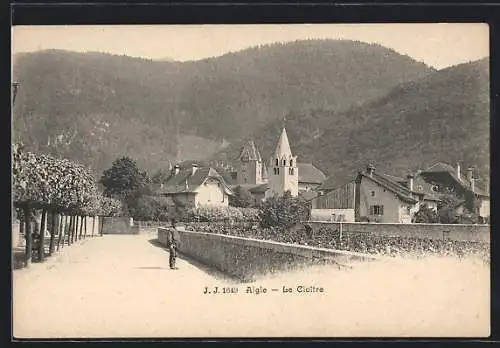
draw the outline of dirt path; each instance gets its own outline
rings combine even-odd
[[[82,244],[64,249],[63,253],[44,264],[34,264],[31,269],[14,271],[14,334],[18,337],[70,338],[89,337],[203,337],[342,336],[480,336],[489,334],[489,268],[474,262],[441,259],[387,264],[379,263],[359,265],[353,270],[340,271],[335,268],[319,267],[279,276],[252,284],[239,284],[207,269],[180,259],[178,271],[168,269],[168,252],[149,242],[153,235],[107,236],[85,240]],[[297,293],[298,286],[323,288],[325,292]],[[266,287],[267,293],[247,293],[247,286]],[[238,294],[220,294],[222,286],[237,288]],[[217,285],[219,293],[203,294],[206,285],[212,292]],[[283,286],[293,289],[293,293],[283,293]]]

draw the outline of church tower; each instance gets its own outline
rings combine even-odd
[[[269,189],[266,192],[266,198],[271,197],[275,195],[282,196],[286,191],[290,191],[292,196],[298,196],[298,179],[297,156],[293,156],[290,147],[285,127],[283,129],[273,156],[271,157],[269,165],[268,182]]]
[[[239,185],[245,184],[258,185],[264,183],[263,178],[263,166],[262,159],[260,153],[252,140],[251,140],[246,143],[242,149],[238,158],[237,183]]]

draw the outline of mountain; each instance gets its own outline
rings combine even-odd
[[[286,125],[292,148],[299,157],[298,161],[311,161],[330,175],[324,186],[335,187],[353,177],[356,171],[363,169],[371,161],[379,170],[397,175],[405,176],[408,172],[423,169],[437,161],[443,161],[453,165],[459,160],[464,168],[474,165],[483,185],[487,183],[489,172],[489,59],[482,60],[459,65],[438,71],[416,80],[398,85],[383,97],[342,113],[322,109],[292,114]],[[266,158],[272,153],[283,123],[276,122],[266,128],[256,132],[253,137]],[[239,144],[233,144],[222,152],[220,157],[235,158]]]
[[[185,62],[158,61],[92,52],[82,53],[54,50],[16,55],[14,62],[14,78],[20,84],[13,115],[14,135],[34,151],[43,151],[71,158],[90,165],[99,172],[108,167],[117,156],[127,155],[136,158],[141,166],[153,170],[164,167],[168,160],[195,158],[200,159],[209,158],[216,152],[293,112],[300,114],[301,110],[322,109],[340,113],[384,95],[396,85],[423,77],[434,70],[422,64],[379,45],[350,41],[322,40],[307,40],[283,44],[274,44],[251,48],[214,58]]]

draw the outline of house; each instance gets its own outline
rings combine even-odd
[[[489,196],[474,183],[473,168],[469,168],[466,177],[460,175],[460,165],[456,169],[446,164],[439,162],[426,169],[410,174],[403,178],[376,171],[375,167],[370,165],[363,171],[358,172],[356,178],[335,189],[331,189],[319,195],[311,200],[311,217],[331,214],[344,215],[347,221],[364,221],[402,223],[410,223],[415,213],[425,204],[430,208],[436,210],[443,194],[454,194],[460,203],[456,208],[456,213],[461,214],[465,208],[469,210],[475,209],[478,214],[484,218],[489,218]]]
[[[419,181],[416,182],[416,190],[418,191],[424,188],[428,188],[437,195],[448,194],[453,194],[464,201],[463,207],[470,211],[475,213],[484,218],[489,218],[490,214],[490,201],[489,194],[476,183],[477,180],[474,174],[474,167],[469,167],[465,176],[461,173],[460,165],[458,162],[455,168],[445,163],[439,162],[418,173]]]
[[[279,138],[274,152],[267,164],[263,161],[259,151],[253,140],[248,141],[242,148],[237,160],[238,164],[238,168],[235,174],[236,182],[233,186],[241,186],[250,192],[257,202],[276,195],[283,195],[285,191],[290,191],[293,196],[316,190],[323,182],[326,178],[325,174],[319,169],[311,163],[297,163],[297,156],[293,155],[285,128],[284,127]]]
[[[409,175],[405,179],[376,171],[375,166],[369,165],[366,170],[358,172],[355,178],[337,188],[323,193],[311,201],[311,216],[320,215],[328,213],[341,217],[343,221],[363,221],[393,223],[410,223],[415,213],[423,203],[433,209],[437,209],[438,197],[425,184],[419,191],[415,191],[415,181],[420,182],[420,178],[415,179],[415,175]]]
[[[198,163],[192,163],[190,167],[181,168],[178,164],[174,167],[169,178],[156,190],[156,195],[165,197],[168,203],[176,206],[191,207],[197,207],[201,205],[209,205],[228,206],[229,196],[233,195],[233,192],[222,176],[213,167],[198,167]]]

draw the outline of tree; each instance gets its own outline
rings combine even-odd
[[[104,187],[104,194],[109,197],[114,197],[122,200],[126,200],[134,196],[139,193],[141,193],[147,188],[148,178],[146,173],[140,171],[135,161],[128,157],[124,156],[115,160],[110,168],[104,171],[100,181]]]
[[[453,224],[458,223],[457,209],[463,202],[459,198],[452,194],[445,194],[440,197],[440,201],[438,204],[438,215],[440,223],[449,224]]]
[[[137,208],[140,202],[140,198],[144,195],[150,193],[150,181],[146,172],[140,171],[135,161],[128,157],[121,157],[114,161],[111,167],[104,171],[100,181],[104,187],[104,193],[106,196],[115,198],[121,200],[126,205],[126,209],[133,218],[134,216],[134,212]]]
[[[266,200],[261,204],[259,217],[260,219],[260,223],[263,228],[276,227],[283,229],[293,225],[298,222],[308,220],[310,211],[308,202],[301,198],[292,196],[289,190],[282,196],[275,196]]]
[[[254,205],[254,199],[253,197],[248,190],[238,185],[235,189],[234,191],[234,195],[229,197],[229,204],[232,206],[245,208],[250,207]]]
[[[415,223],[438,223],[439,221],[439,217],[437,213],[434,209],[428,207],[427,204],[423,204],[415,214],[413,218]]]

